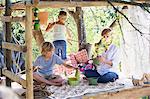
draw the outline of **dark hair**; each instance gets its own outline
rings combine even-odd
[[[60,11],[59,13],[59,17],[60,15],[67,16],[67,13],[64,11]]]
[[[102,36],[111,31],[111,29],[109,28],[107,28],[103,30],[101,34],[101,36]]]

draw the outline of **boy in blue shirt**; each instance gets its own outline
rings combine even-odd
[[[53,70],[55,64],[59,64],[59,65],[63,64],[65,66],[69,68],[74,68],[72,67],[71,66],[66,64],[59,56],[54,53],[54,49],[55,50],[53,45],[49,42],[44,42],[42,46],[42,49],[41,54],[43,54],[39,56],[36,60],[33,65],[35,67],[33,68],[37,70],[37,71],[33,73],[33,75],[34,79],[38,82],[45,83],[49,85],[54,85],[59,86],[63,84],[64,80],[63,78],[62,80],[62,77],[58,75],[54,75]]]

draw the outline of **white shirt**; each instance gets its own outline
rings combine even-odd
[[[112,61],[112,65],[113,63],[112,67],[107,64],[103,63],[100,63],[100,64],[97,68],[98,73],[101,75],[103,75],[109,72],[113,72],[118,73],[119,69],[120,58],[119,55],[119,50],[115,45],[111,44],[106,52],[102,53],[102,56],[107,58],[106,59],[106,60],[111,61]]]
[[[54,31],[53,36],[54,41],[59,40],[65,40],[66,42],[66,35],[65,37],[66,31],[66,26],[64,25],[59,24],[55,24],[53,28],[53,33]]]

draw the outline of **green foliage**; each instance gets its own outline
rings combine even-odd
[[[13,38],[17,39],[14,41],[16,41],[20,44],[24,44],[25,42],[24,36],[25,34],[25,30],[23,26],[22,27],[21,23],[17,22],[12,22],[12,28],[11,29],[13,30],[11,30],[13,34]],[[13,13],[12,11],[12,16],[21,16],[25,15],[24,11],[14,11]]]
[[[25,30],[21,25],[21,24],[17,22],[13,22],[15,23],[12,23],[12,32],[14,36],[19,42],[20,44],[24,44],[25,39],[24,38]]]
[[[100,33],[101,35],[101,31],[105,28],[108,28],[111,24],[116,18],[116,14],[112,7],[93,7],[89,8],[85,8],[83,9],[84,11],[84,19],[86,27],[87,41],[88,42],[94,44],[92,43],[96,43],[100,40],[101,36]],[[115,38],[117,37],[118,39],[119,34],[120,36],[119,29],[120,28],[116,27],[114,29],[115,32],[113,33]],[[118,44],[120,42],[113,41]]]
[[[25,42],[25,37],[24,39],[25,33],[25,28],[20,24],[22,23],[17,22],[13,22],[12,25],[12,31],[13,35],[17,40],[20,44],[24,44]],[[23,11],[14,11],[13,13],[12,11],[12,16],[16,17],[14,16],[20,16],[20,17],[25,15],[25,12]]]

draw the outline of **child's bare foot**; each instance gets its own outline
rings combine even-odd
[[[63,81],[54,83],[54,85],[59,86],[61,86],[67,84],[67,82],[64,78]]]
[[[49,81],[48,85],[61,86],[62,86],[62,83],[58,82],[51,82]]]
[[[62,86],[62,83],[56,83],[53,85],[58,86]]]
[[[65,80],[61,78],[55,78],[57,79],[53,79],[49,81],[56,82],[57,83],[62,82]]]

